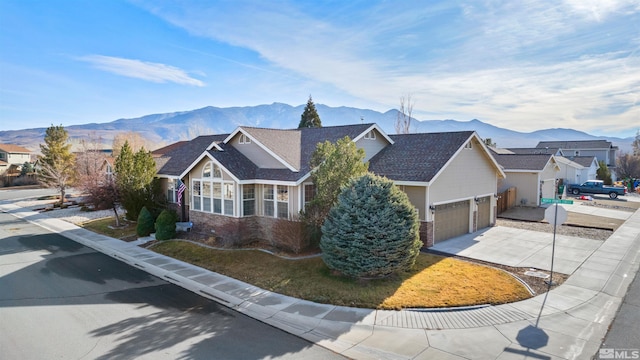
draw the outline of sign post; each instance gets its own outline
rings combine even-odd
[[[567,212],[563,207],[559,206],[562,200],[554,199],[548,199],[553,201],[551,206],[545,210],[545,220],[553,225],[553,234],[552,249],[551,264],[550,277],[548,283],[550,288],[553,284],[553,272],[555,249],[556,235],[556,231],[557,225],[560,225],[566,221],[568,216]],[[572,201],[570,200],[563,200],[565,201]]]

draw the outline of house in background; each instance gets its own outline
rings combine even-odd
[[[157,157],[158,174],[170,202],[176,202],[178,180],[188,186],[183,196],[183,205],[179,212],[188,217],[196,229],[213,232],[226,243],[240,245],[256,241],[279,247],[299,250],[309,244],[300,242],[305,238],[298,215],[315,193],[309,163],[318,143],[326,141],[334,142],[347,136],[365,151],[370,171],[393,180],[406,193],[418,212],[421,223],[420,236],[425,246],[495,224],[497,181],[505,174],[474,131],[445,133],[386,135],[377,124],[354,125],[284,130],[247,127],[239,127],[230,134],[198,137]]]
[[[561,150],[561,155],[566,157],[571,160],[577,157],[584,157],[582,156],[595,157],[599,163],[599,161],[604,161],[611,173],[612,179],[615,182],[617,178],[616,173],[616,161],[619,149],[618,146],[614,146],[610,141],[604,140],[584,140],[580,141],[540,141],[535,148],[542,149],[553,149],[557,148]],[[590,179],[582,179],[582,182],[589,180]]]
[[[510,149],[492,149],[493,155],[497,162],[501,165],[506,176],[504,180],[500,181],[498,185],[498,192],[502,192],[512,187],[516,187],[518,200],[516,205],[538,207],[541,203],[541,198],[554,198],[556,193],[556,182],[560,168],[555,156],[551,153],[527,153],[521,149],[516,153]]]
[[[580,184],[586,181],[596,179],[596,174],[598,167],[597,159],[593,156],[581,156],[570,159],[563,156],[556,156],[555,158],[560,168],[558,175],[558,178],[561,180],[562,184]]]
[[[0,144],[0,175],[5,175],[16,176],[20,174],[22,166],[26,162],[31,162],[31,151],[21,146],[10,144]]]

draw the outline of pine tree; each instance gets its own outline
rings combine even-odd
[[[136,220],[142,208],[146,206],[152,213],[160,207],[158,191],[161,191],[154,180],[156,173],[155,161],[149,152],[142,148],[134,154],[129,146],[128,142],[125,142],[115,162],[116,183],[122,200],[122,204],[126,211],[126,217],[130,220]]]
[[[60,204],[63,205],[67,187],[72,185],[75,179],[75,158],[71,150],[71,145],[68,141],[68,133],[62,125],[56,126],[52,125],[46,131],[44,142],[40,147],[42,154],[39,158],[40,168],[41,166],[40,178],[41,182],[47,187],[56,189],[60,191]]]
[[[314,103],[313,102],[311,95],[310,95],[306,105],[300,121],[298,128],[317,128],[322,127],[321,120],[318,114]]]
[[[339,195],[337,204],[331,209],[322,229],[321,247],[323,260],[328,267],[350,277],[359,278],[378,278],[411,268],[415,262],[422,244],[419,238],[419,222],[417,212],[405,193],[396,187],[391,180],[371,174],[367,174],[350,182]]]

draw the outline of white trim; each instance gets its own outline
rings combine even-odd
[[[225,167],[221,164],[207,151],[205,151],[190,165],[179,175],[179,178],[182,178],[189,174],[192,169],[206,156],[207,157],[216,164],[220,167],[221,171],[223,171],[233,179],[236,183],[240,183],[240,180],[231,172]]]
[[[364,138],[365,135],[372,130],[377,130],[390,144],[394,144],[394,141],[376,124],[372,124],[369,128],[351,140],[354,142],[358,141],[359,139]]]
[[[460,198],[450,199],[442,201],[432,203],[431,205],[435,206],[447,204],[452,203],[465,201],[469,201],[469,200],[473,201],[475,197],[468,197],[464,198]]]

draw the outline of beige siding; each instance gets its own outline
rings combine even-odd
[[[356,146],[365,150],[365,157],[364,161],[368,161],[380,151],[389,144],[385,138],[376,131],[373,131],[377,134],[375,139],[369,139],[361,138],[356,142]]]
[[[238,133],[230,142],[233,146],[235,148],[260,168],[277,168],[279,169],[287,167],[266,151],[256,144],[252,142],[248,144],[239,144],[239,137],[240,133]],[[289,164],[295,167],[299,167],[299,164]]]
[[[546,166],[542,173],[540,175],[540,181],[542,182],[541,189],[542,193],[542,197],[547,198],[554,198],[556,193],[555,182],[557,174],[556,167],[554,162],[550,161]]]
[[[425,221],[426,219],[425,217],[427,212],[426,209],[426,187],[416,186],[400,186],[400,189],[404,191],[407,195],[411,203],[415,206],[418,211],[419,216],[420,220]]]
[[[516,202],[517,206],[538,206],[538,198],[539,186],[538,173],[510,172],[506,172],[506,178],[503,183],[506,188],[512,187],[516,187],[518,198]]]
[[[497,192],[497,175],[496,170],[481,149],[479,144],[476,141],[471,149],[462,149],[454,158],[433,183],[429,191],[429,201],[431,204],[451,201],[457,199],[472,198],[479,195],[493,194]]]

